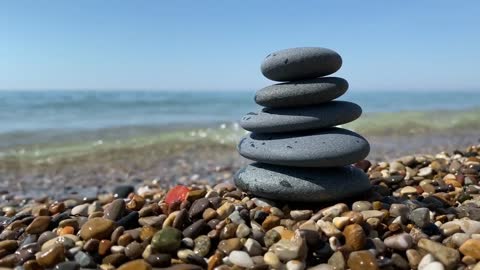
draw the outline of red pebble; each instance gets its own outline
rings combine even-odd
[[[170,189],[165,198],[165,203],[169,204],[169,205],[176,202],[181,202],[185,201],[188,195],[189,191],[190,191],[188,187],[182,185],[178,185]]]

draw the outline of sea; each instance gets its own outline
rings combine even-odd
[[[170,130],[233,126],[245,113],[261,109],[253,102],[254,91],[142,91],[138,90],[100,91],[75,91],[71,90],[33,91],[0,91],[0,149],[4,149],[33,144],[44,144],[82,140],[96,140],[170,131]],[[397,91],[350,91],[338,99],[358,103],[363,109],[363,115],[352,128],[368,133],[383,134],[401,133],[406,130],[411,133],[437,129],[442,132],[464,129],[478,130],[480,126],[480,91],[417,91],[399,90]]]

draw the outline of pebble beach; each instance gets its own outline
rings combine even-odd
[[[0,108],[0,270],[480,270],[480,84],[478,72],[480,38],[478,33],[480,3],[425,2],[295,1],[230,1],[181,3],[151,1],[69,1],[12,1],[0,4],[0,16],[8,27],[0,27],[0,34],[5,40],[0,49]]]
[[[153,269],[421,269],[479,269],[480,251],[480,185],[480,145],[473,145],[463,149],[428,155],[412,154],[388,161],[360,161],[354,165],[366,172],[372,185],[371,190],[360,197],[345,201],[327,204],[286,203],[259,198],[243,192],[231,184],[232,175],[226,171],[225,179],[213,185],[199,179],[189,179],[189,185],[166,184],[151,180],[111,187],[110,191],[96,190],[96,193],[73,194],[60,197],[25,195],[4,191],[1,196],[0,266],[4,269]],[[223,169],[216,167],[217,174]]]

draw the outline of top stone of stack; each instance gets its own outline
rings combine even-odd
[[[338,98],[346,92],[348,88],[348,82],[342,78],[334,77],[322,77],[332,74],[341,68],[342,63],[342,59],[339,54],[332,50],[324,48],[312,47],[301,47],[283,50],[272,53],[266,57],[261,66],[261,70],[264,76],[271,80],[283,82],[282,83],[274,84],[258,90],[255,96],[255,102],[260,105],[269,108],[277,108],[300,107],[322,104]]]
[[[278,51],[267,56],[261,66],[261,71],[265,77],[271,80],[280,82],[312,79],[329,75],[339,70],[342,64],[342,59],[340,55],[334,51],[326,48],[310,47],[304,47],[300,48],[294,48]]]

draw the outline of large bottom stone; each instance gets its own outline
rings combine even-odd
[[[347,198],[356,196],[370,189],[370,183],[367,175],[359,169],[350,166],[331,168],[310,168],[288,167],[259,163],[253,163],[237,172],[234,179],[235,183],[238,188],[258,196],[270,199],[285,201],[308,202],[328,202],[341,200]]]

